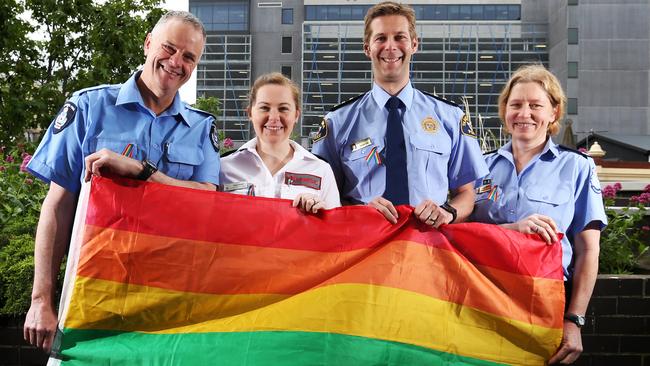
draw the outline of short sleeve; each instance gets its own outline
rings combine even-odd
[[[604,208],[599,179],[598,179],[594,162],[589,157],[588,163],[582,164],[577,176],[575,197],[576,195],[575,210],[574,217],[569,230],[571,237],[584,230],[587,225],[594,221],[598,222],[601,230],[607,225],[607,217]]]
[[[54,182],[70,192],[78,194],[81,184],[81,177],[84,167],[83,141],[85,140],[86,128],[87,94],[80,94],[72,97],[63,105],[50,125],[27,167],[29,172],[46,183]]]
[[[457,127],[453,129],[454,133],[448,172],[449,188],[454,189],[477,180],[487,175],[489,172],[478,143],[478,141],[472,129],[469,121],[459,108],[454,109],[458,112],[450,115],[455,117],[455,123]]]
[[[206,182],[218,185],[220,181],[219,177],[220,173],[220,156],[218,150],[218,145],[215,146],[217,141],[212,139],[211,128],[214,121],[214,117],[210,117],[203,122],[205,125],[203,130],[202,149],[204,158],[202,162],[196,167],[190,180],[197,182]]]

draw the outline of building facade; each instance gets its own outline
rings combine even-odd
[[[412,61],[411,78],[416,87],[459,103],[465,102],[481,135],[484,150],[500,144],[506,139],[496,113],[498,93],[513,70],[524,63],[539,62],[547,66],[560,78],[568,97],[567,117],[573,121],[573,130],[579,139],[591,131],[650,134],[650,56],[650,4],[644,0],[476,0],[462,4],[447,0],[412,1],[405,1],[415,8],[420,46]],[[245,114],[247,92],[256,77],[266,72],[279,71],[298,82],[302,90],[303,116],[293,135],[305,143],[327,111],[333,106],[370,89],[372,78],[370,63],[362,51],[363,16],[376,1],[330,0],[327,5],[315,0],[260,1],[256,0],[190,0],[190,10],[205,22],[209,34],[205,54],[198,67],[197,95],[217,96],[223,103],[218,126],[235,141],[245,141],[253,135]]]

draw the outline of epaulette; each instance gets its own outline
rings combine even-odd
[[[351,98],[331,108],[330,111],[331,112],[341,108],[342,107],[348,104],[352,103],[360,98],[366,94],[368,93],[366,92],[363,93],[357,96]]]
[[[317,154],[314,154],[312,151],[312,155],[313,155],[319,159],[329,164],[329,161],[328,161],[324,158],[321,156]]]
[[[580,155],[588,159],[590,156],[587,154],[579,150],[575,149],[559,144],[557,146],[562,149],[568,151],[579,154]]]
[[[434,94],[420,90],[422,93],[433,98],[443,102],[450,105],[460,108],[462,108],[458,104],[449,100],[443,98]]]
[[[487,155],[492,154],[498,152],[499,149],[498,148],[487,152],[484,152],[483,155]]]
[[[101,84],[103,85],[99,85],[85,88],[73,92],[73,96],[77,96],[85,93],[90,91],[108,88],[117,85],[111,84]]]
[[[212,117],[216,120],[216,116],[211,113],[208,112],[194,107],[185,102],[184,103],[186,107],[186,108],[196,112],[198,112],[207,116],[211,116]]]

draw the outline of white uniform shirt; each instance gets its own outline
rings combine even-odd
[[[325,203],[325,208],[329,209],[341,206],[337,185],[331,167],[327,164],[295,142],[290,140],[290,143],[294,150],[293,158],[273,176],[262,160],[256,150],[257,138],[253,138],[233,153],[221,159],[220,183],[225,185],[231,183],[246,182],[254,185],[254,194],[258,196],[275,198],[294,199],[299,193],[309,193],[320,197]],[[238,193],[246,194],[246,189],[234,191]]]

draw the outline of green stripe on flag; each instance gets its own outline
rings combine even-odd
[[[261,365],[480,365],[499,365],[495,363],[432,350],[421,347],[400,343],[332,333],[277,331],[209,333],[163,334],[92,330],[65,329],[60,355],[64,365]]]

